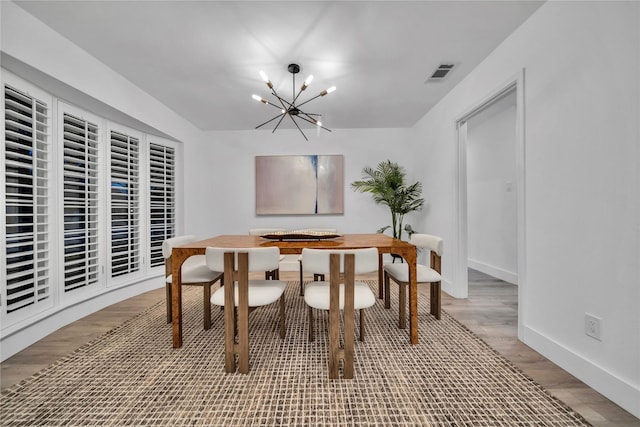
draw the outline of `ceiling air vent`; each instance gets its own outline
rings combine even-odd
[[[440,64],[437,68],[430,76],[426,81],[427,82],[436,82],[441,81],[451,72],[454,67],[454,64]]]

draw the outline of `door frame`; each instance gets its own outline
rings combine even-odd
[[[526,244],[525,189],[525,146],[524,69],[478,101],[474,103],[455,119],[455,123],[457,143],[454,168],[455,172],[454,187],[454,210],[456,214],[454,231],[456,245],[454,255],[453,288],[456,298],[468,298],[468,236],[467,223],[468,219],[467,204],[467,152],[466,123],[469,119],[492,105],[501,98],[515,91],[516,97],[516,161],[517,195],[516,199],[517,219],[517,248],[518,300],[518,338],[521,339],[523,332],[523,315],[525,311],[526,275]]]

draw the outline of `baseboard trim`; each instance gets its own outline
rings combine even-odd
[[[549,338],[531,328],[524,326],[522,340],[526,344],[560,367],[576,377],[636,417],[640,418],[640,388],[619,377],[600,366]]]
[[[497,278],[506,282],[517,285],[518,281],[517,273],[511,272],[495,266],[476,260],[468,259],[468,267],[481,272]]]
[[[78,302],[66,307],[62,307],[51,313],[41,317],[22,327],[10,333],[3,331],[0,341],[0,363],[59,329],[71,323],[108,306],[148,291],[164,287],[164,280],[159,277],[152,277],[131,285],[108,290],[101,294],[84,301]]]

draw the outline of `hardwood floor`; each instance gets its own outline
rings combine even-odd
[[[442,308],[479,336],[492,347],[550,392],[578,412],[593,425],[599,427],[626,426],[640,426],[640,420],[618,406],[517,339],[517,286],[502,281],[473,270],[469,270],[469,299],[454,299],[443,292]]]
[[[640,427],[640,420],[627,412],[517,340],[517,287],[470,270],[469,298],[464,300],[456,299],[443,294],[442,307],[514,364],[553,394],[577,411],[596,427]],[[62,328],[0,364],[0,387],[4,389],[34,374],[89,341],[99,336],[148,307],[164,298],[164,289],[157,289],[113,305]],[[298,281],[298,272],[280,272],[281,280]]]

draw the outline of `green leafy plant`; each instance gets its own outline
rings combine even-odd
[[[394,162],[387,160],[379,163],[376,168],[364,167],[362,171],[362,179],[351,183],[352,189],[357,192],[370,193],[377,204],[387,205],[391,211],[392,223],[378,230],[381,234],[391,227],[394,238],[401,239],[403,230],[410,235],[415,232],[409,224],[403,229],[402,224],[406,214],[411,212],[421,210],[424,204],[424,198],[421,197],[422,185],[419,181],[408,186],[406,182],[406,174],[405,169]]]

